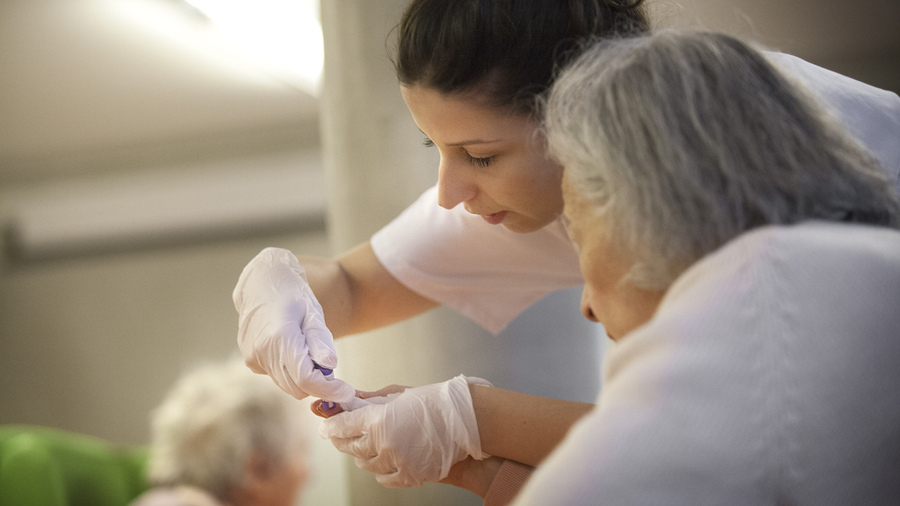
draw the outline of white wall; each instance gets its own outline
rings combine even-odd
[[[327,254],[326,238],[321,231],[312,233],[117,255],[111,257],[65,260],[47,264],[9,268],[0,277],[0,385],[0,423],[32,423],[52,425],[106,437],[120,443],[142,443],[147,441],[147,414],[182,370],[199,358],[224,357],[236,350],[236,315],[229,296],[241,268],[261,247],[272,244]]]
[[[230,295],[243,266],[265,246],[277,246],[319,255],[331,254],[322,219],[305,220],[299,207],[288,204],[296,225],[286,224],[276,211],[274,227],[268,227],[264,219],[207,230],[194,229],[192,235],[150,236],[148,241],[126,234],[124,241],[116,239],[107,250],[102,244],[73,256],[63,246],[59,256],[50,250],[48,258],[15,260],[6,256],[0,266],[0,424],[37,424],[93,435],[123,445],[146,444],[149,440],[149,414],[183,371],[201,360],[223,359],[237,353],[236,339],[237,317]],[[19,185],[6,184],[0,191],[0,223],[8,224],[10,216],[32,204],[65,214],[67,202],[78,202],[79,195],[90,197],[88,202],[106,201],[103,190],[139,198],[160,198],[161,217],[171,216],[165,202],[176,200],[179,222],[207,221],[206,210],[224,206],[240,207],[257,198],[250,193],[261,188],[238,177],[232,182],[240,188],[229,188],[229,180],[242,165],[258,182],[265,177],[291,191],[294,199],[304,200],[304,189],[295,187],[305,170],[317,183],[315,191],[321,195],[321,163],[309,168],[299,163],[284,168],[284,160],[305,160],[311,156],[308,150],[206,162],[201,168],[192,165],[161,171],[157,168],[114,175],[80,177]],[[307,504],[343,504],[344,488],[327,470],[315,472],[306,490]],[[101,209],[106,213],[118,213],[121,223],[147,222],[150,209],[130,207],[125,201],[120,209]],[[310,426],[311,452],[319,461],[337,452],[318,439],[313,422]],[[80,233],[90,233],[97,224],[71,222],[64,214],[47,224],[66,223]],[[177,197],[186,190],[196,197],[188,206]],[[211,193],[198,185],[197,176],[205,173]],[[324,213],[322,197],[313,202],[320,216]],[[225,200],[244,190],[247,199]],[[168,186],[159,184],[161,174],[168,177]],[[82,211],[86,221],[94,215]],[[268,166],[276,159],[282,165]]]

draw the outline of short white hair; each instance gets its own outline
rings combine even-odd
[[[201,364],[181,377],[152,415],[152,439],[149,464],[149,479],[155,485],[192,485],[203,489],[223,500],[237,487],[242,485],[250,456],[261,455],[275,467],[287,464],[289,453],[304,448],[306,428],[299,415],[297,401],[282,391],[266,376],[254,374],[239,359],[225,362]]]
[[[807,220],[849,221],[899,227],[900,204],[895,190],[876,161],[839,127],[810,94],[777,71],[760,51],[732,37],[716,33],[692,31],[662,31],[649,36],[596,42],[559,75],[543,108],[549,151],[564,167],[574,189],[606,217],[613,239],[637,260],[627,280],[639,287],[664,290],[686,267],[749,229],[770,224],[789,224]]]

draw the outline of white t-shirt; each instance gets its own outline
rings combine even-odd
[[[496,334],[530,305],[552,291],[582,284],[576,254],[560,223],[553,223],[538,231],[527,234],[512,233],[500,225],[489,225],[479,217],[469,214],[460,206],[448,211],[437,205],[437,190],[433,186],[403,213],[371,238],[371,244],[378,259],[393,276],[414,291],[460,312]],[[900,169],[900,99],[896,94],[873,87],[808,63],[790,55],[770,53],[773,62],[815,92],[824,104],[853,135],[863,143],[897,182]]]
[[[565,440],[534,473],[514,505],[705,505],[756,506],[780,504],[830,506],[853,504],[897,505],[900,495],[900,231],[859,225],[811,222],[795,226],[762,228],[742,235],[688,269],[671,287],[653,318],[606,352],[602,389],[596,409],[574,426]]]

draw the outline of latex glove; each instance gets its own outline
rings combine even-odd
[[[246,265],[233,292],[233,300],[239,316],[238,344],[246,364],[255,372],[269,375],[281,389],[298,399],[311,395],[330,401],[344,403],[355,399],[355,388],[337,378],[329,382],[322,373],[314,368],[315,364],[331,369],[337,366],[337,357],[331,332],[325,325],[323,310],[308,284],[305,271],[294,254],[287,250],[278,248],[266,248]]]
[[[376,474],[377,481],[386,487],[395,488],[419,486],[426,481],[437,482],[447,476],[452,465],[470,456],[479,461],[490,456],[481,451],[479,434],[468,383],[493,386],[488,382],[479,378],[468,378],[461,375],[446,382],[413,388],[382,398],[369,398],[370,405],[354,411],[339,414],[322,421],[319,434],[324,438],[330,438],[336,449],[353,456],[358,467]]]

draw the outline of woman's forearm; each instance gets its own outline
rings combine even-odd
[[[593,408],[593,404],[574,402],[529,395],[501,389],[475,385],[470,385],[479,432],[482,450],[488,454],[505,458],[533,466],[537,466],[562,440],[573,424]]]
[[[347,252],[337,259],[307,256],[298,256],[299,260],[306,270],[309,283],[323,309],[327,326],[336,337],[367,331],[401,321],[436,307],[436,303],[412,291],[392,276],[376,257],[369,243],[364,243]]]

